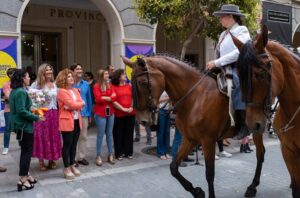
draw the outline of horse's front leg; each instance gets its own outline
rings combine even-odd
[[[179,166],[182,160],[186,158],[187,156],[192,150],[195,146],[196,144],[184,138],[183,141],[180,146],[175,158],[170,165],[170,169],[172,176],[174,176],[186,190],[190,192],[195,198],[205,198],[205,192],[200,188],[194,188],[191,182],[190,182],[182,176],[178,169]]]
[[[206,170],[206,178],[208,185],[209,194],[209,198],[215,198],[214,186],[215,168],[215,146],[216,142],[214,141],[202,141],[202,149],[204,154]]]
[[[262,134],[253,134],[253,140],[256,147],[256,152],[257,164],[255,172],[255,175],[251,184],[247,189],[244,195],[246,197],[255,197],[257,192],[256,186],[257,187],[260,183],[260,179],[262,167],[264,161],[265,149],[263,142],[263,138]]]

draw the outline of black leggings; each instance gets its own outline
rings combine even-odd
[[[223,152],[224,151],[223,144],[223,138],[222,140],[218,140],[217,143],[218,144],[219,152]]]
[[[33,133],[29,133],[25,132],[24,131],[22,141],[19,142],[21,147],[20,161],[19,168],[19,176],[27,176],[29,171],[31,159],[33,148],[33,140],[34,138]]]
[[[77,144],[79,137],[80,133],[80,129],[79,120],[74,120],[74,130],[72,131],[62,131],[63,144],[62,151],[62,156],[65,169],[66,168],[70,166],[75,164],[75,160]]]

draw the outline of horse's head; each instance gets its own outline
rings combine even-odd
[[[243,101],[245,101],[246,105],[246,123],[249,129],[254,132],[262,132],[264,131],[267,119],[269,119],[271,115],[272,95],[271,91],[272,85],[272,63],[268,54],[265,48],[267,44],[268,40],[268,31],[266,26],[261,26],[261,33],[259,34],[254,42],[250,41],[244,44],[236,38],[237,37],[232,36],[233,41],[239,50],[240,52],[237,65],[239,74]]]
[[[136,115],[139,122],[144,125],[148,125],[153,124],[154,119],[153,115],[157,108],[159,101],[160,96],[165,88],[165,83],[163,74],[154,66],[149,58],[138,58],[137,61],[133,62],[127,58],[122,56],[122,61],[123,59],[124,64],[132,68],[132,77],[131,81],[133,94],[134,107],[137,111]]]

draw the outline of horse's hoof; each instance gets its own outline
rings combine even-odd
[[[200,187],[196,187],[196,189],[195,187],[192,193],[195,198],[205,198],[205,193]]]
[[[248,186],[246,193],[245,191],[244,197],[255,197],[257,192],[256,188],[249,188]]]

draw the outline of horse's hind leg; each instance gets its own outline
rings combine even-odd
[[[293,198],[300,198],[300,168],[299,170],[300,164],[300,157],[299,153],[296,152],[298,151],[294,151],[289,148],[285,145],[284,146],[284,142],[282,142],[282,148],[281,146],[283,157],[284,159],[291,177],[291,185]]]
[[[181,175],[178,169],[179,166],[181,162],[192,150],[195,146],[197,144],[192,143],[185,138],[184,139],[181,145],[175,158],[170,165],[170,169],[172,176],[174,176],[181,184],[185,189],[186,190],[190,192],[195,198],[205,198],[205,194],[203,190],[200,188],[194,188],[191,182],[190,182]]]
[[[255,144],[256,148],[256,152],[257,164],[255,172],[255,175],[250,186],[248,186],[247,190],[244,195],[246,197],[252,197],[256,196],[257,191],[256,187],[260,184],[260,179],[262,167],[264,161],[265,149],[263,142],[263,138],[262,134],[253,134],[253,140]]]

